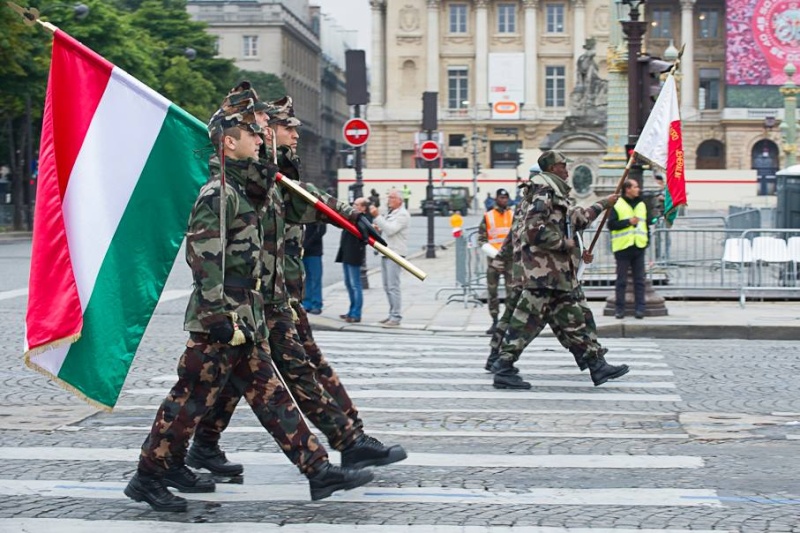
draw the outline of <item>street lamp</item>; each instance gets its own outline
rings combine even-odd
[[[639,8],[644,4],[644,0],[621,0],[621,4],[629,7],[629,20],[620,21],[628,43],[628,63],[627,67],[628,81],[628,143],[634,145],[643,127],[642,121],[644,114],[642,110],[642,91],[639,86],[643,81],[639,66],[638,59],[641,48],[642,38],[647,28],[646,22],[640,20],[640,13]],[[633,169],[629,173],[629,177],[642,183],[641,168]]]
[[[783,68],[787,78],[786,83],[779,89],[784,98],[784,119],[780,126],[783,136],[783,149],[786,156],[786,167],[796,165],[796,135],[797,129],[796,120],[797,96],[800,92],[800,88],[793,82],[793,77],[796,72],[796,67],[790,63]]]
[[[487,141],[485,137],[479,136],[476,129],[477,125],[477,106],[475,106],[472,121],[472,133],[471,138],[473,181],[473,210],[478,213],[479,209],[478,188],[478,179],[480,172],[480,165],[478,161],[478,143],[481,141]],[[460,102],[464,108],[469,108],[470,103],[467,99]]]

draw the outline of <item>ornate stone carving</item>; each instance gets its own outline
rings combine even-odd
[[[441,1],[439,0],[427,0],[426,4],[427,4],[428,9],[437,9],[440,7]]]
[[[504,44],[504,45],[511,44],[522,44],[522,37],[518,35],[516,36],[510,36],[496,35],[491,38],[491,45]]]
[[[386,0],[370,0],[370,5],[372,9],[384,9]]]
[[[473,38],[469,36],[447,36],[446,39],[448,43],[456,45],[473,45]]]
[[[696,0],[681,0],[681,2],[680,2],[682,10],[687,10],[692,11],[696,3]]]
[[[420,16],[419,9],[407,3],[399,12],[399,29],[404,32],[412,32],[418,30],[420,27]]]
[[[417,45],[422,43],[422,33],[417,33],[415,34],[397,34],[396,41],[398,46],[409,45]]]
[[[539,0],[524,0],[522,1],[524,9],[538,9],[539,4]]]
[[[609,6],[607,5],[600,5],[594,12],[594,28],[599,31],[604,32],[609,31],[609,19],[610,21]]]
[[[476,9],[484,9],[488,8],[489,4],[489,0],[475,0],[474,3]]]

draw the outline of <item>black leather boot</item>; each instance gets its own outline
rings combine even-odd
[[[588,367],[588,363],[584,357],[584,351],[574,348],[570,348],[570,352],[572,353],[576,363],[581,371],[585,371]]]
[[[513,366],[513,362],[507,359],[499,358],[494,364],[492,368],[497,370],[495,372],[493,386],[498,389],[531,389],[531,384],[523,380],[518,374],[518,370]]]
[[[374,477],[371,471],[337,467],[327,462],[312,475],[308,476],[311,495],[311,499],[315,501],[329,497],[334,492],[340,490],[349,490],[366,484],[373,480]]]
[[[495,373],[499,372],[504,370],[500,362],[499,353],[498,358],[494,361],[490,369],[490,372]],[[510,369],[504,369],[513,374],[518,374],[520,370],[516,367],[514,367],[512,362]]]
[[[599,353],[593,358],[588,360],[588,364],[590,371],[592,380],[595,386],[599,386],[612,379],[616,379],[623,376],[629,372],[629,367],[625,364],[617,366],[609,364],[605,361],[604,356]]]
[[[150,475],[137,472],[129,482],[124,490],[124,494],[133,500],[139,502],[147,502],[155,511],[164,512],[185,512],[187,509],[187,500],[171,493],[167,488],[163,480],[155,476]]]
[[[493,335],[495,332],[497,327],[498,319],[495,315],[492,318],[492,325],[487,329],[485,333],[488,335]]]
[[[494,363],[498,360],[499,356],[499,351],[496,349],[492,349],[487,359],[485,366],[485,370],[490,371],[488,372],[493,372],[492,368]]]
[[[341,455],[341,465],[345,468],[363,468],[371,466],[380,466],[395,463],[406,459],[407,455],[402,446],[396,445],[388,447],[375,438],[362,434],[343,451]]]
[[[164,475],[163,480],[166,486],[175,488],[181,492],[192,493],[206,493],[215,491],[215,484],[213,480],[198,476],[184,465],[170,467]]]
[[[226,457],[224,452],[220,449],[218,445],[210,446],[199,442],[195,440],[192,444],[186,457],[186,464],[196,469],[203,468],[218,476],[240,476],[243,472],[243,465],[229,462]]]

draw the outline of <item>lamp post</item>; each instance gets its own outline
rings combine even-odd
[[[477,128],[477,115],[478,111],[476,105],[472,117],[472,133],[470,139],[471,147],[473,178],[473,192],[472,190],[473,203],[472,207],[475,212],[479,212],[478,183],[478,178],[481,170],[479,161],[478,160],[479,142],[486,142],[486,137],[478,135],[476,128]],[[469,108],[470,102],[465,100],[460,103],[465,107]]]
[[[635,144],[643,127],[642,119],[645,115],[642,111],[642,94],[641,85],[643,77],[640,71],[638,59],[641,50],[642,38],[647,28],[646,22],[640,20],[640,14],[639,7],[644,4],[644,0],[622,0],[621,4],[629,6],[629,20],[621,21],[622,29],[627,39],[628,63],[627,67],[629,104],[628,111],[628,144]],[[636,172],[630,171],[628,176],[642,183],[641,169]]]
[[[787,77],[786,83],[779,89],[784,98],[784,119],[781,125],[783,133],[783,150],[786,155],[786,167],[796,165],[796,150],[797,152],[796,139],[797,128],[796,121],[797,96],[800,92],[800,88],[793,82],[793,77],[796,72],[796,67],[790,63],[784,67],[784,72]]]

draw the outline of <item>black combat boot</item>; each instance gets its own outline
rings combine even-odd
[[[490,372],[494,372],[492,368],[494,363],[499,359],[499,350],[493,348],[490,352],[490,354],[487,359],[485,366],[485,370]]]
[[[402,446],[398,445],[387,447],[378,440],[363,433],[351,443],[341,454],[341,466],[344,468],[352,468],[357,469],[372,466],[380,466],[395,463],[406,459],[407,455]]]
[[[124,490],[124,494],[133,500],[139,502],[147,502],[155,511],[164,512],[185,512],[187,509],[187,500],[171,493],[167,488],[163,480],[155,476],[137,472],[129,482]]]
[[[498,319],[495,315],[492,318],[492,325],[487,329],[485,333],[488,335],[493,335],[495,332],[497,327]]]
[[[518,370],[513,366],[513,362],[507,359],[499,358],[492,367],[495,371],[493,386],[498,389],[531,389],[531,384],[523,380],[518,374]]]
[[[349,490],[366,484],[373,480],[374,477],[371,471],[338,467],[327,462],[312,475],[308,476],[312,501],[323,499],[328,497],[334,492],[340,490]]]
[[[184,465],[170,467],[164,475],[163,481],[166,486],[175,488],[181,492],[192,493],[206,493],[215,491],[215,485],[214,481],[197,475]]]
[[[629,367],[625,364],[617,366],[611,365],[606,362],[603,354],[602,356],[599,352],[595,357],[588,360],[588,364],[590,371],[592,380],[595,386],[599,386],[612,379],[616,379],[623,376],[629,372]]]
[[[489,371],[495,374],[505,370],[513,374],[518,374],[520,370],[512,365],[509,369],[505,369],[501,363],[501,360],[498,353],[498,358],[494,361]]]
[[[588,363],[584,357],[584,351],[576,348],[570,348],[570,352],[572,353],[576,363],[581,371],[585,371],[588,367]]]
[[[229,462],[226,457],[224,452],[220,449],[218,445],[210,446],[195,440],[192,444],[186,457],[186,464],[194,468],[199,469],[203,468],[218,476],[240,476],[243,472],[243,465]]]

